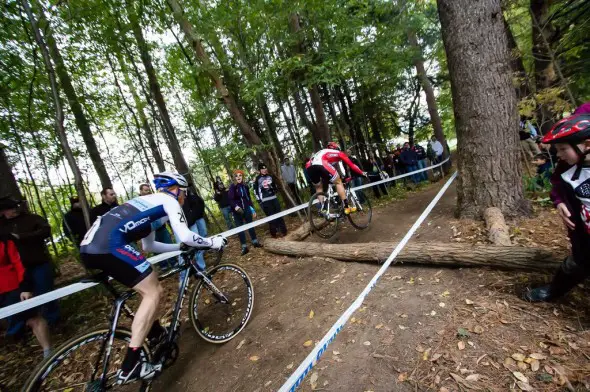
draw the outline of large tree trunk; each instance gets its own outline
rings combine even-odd
[[[461,217],[480,218],[487,207],[498,207],[506,215],[519,215],[528,212],[529,207],[523,196],[519,155],[518,118],[515,93],[511,79],[507,38],[502,19],[500,0],[481,0],[475,3],[469,0],[437,0],[443,39],[448,60],[458,141],[458,212]]]
[[[298,114],[300,119],[300,123],[306,126],[310,132],[311,137],[312,141],[312,146],[315,152],[320,149],[318,133],[316,126],[311,122],[307,115],[306,110],[300,95],[298,88],[296,88],[293,94],[295,104],[295,108]]]
[[[91,160],[101,183],[102,188],[112,188],[112,183],[101,156],[88,121],[74,87],[70,76],[53,35],[50,24],[47,21],[44,32],[51,57],[55,65],[55,70],[59,78],[61,86],[64,92],[74,116],[75,122],[81,134],[89,154]],[[44,18],[40,10],[42,20]]]
[[[430,243],[409,243],[396,258],[398,264],[402,263],[454,267],[494,267],[499,269],[514,270],[547,271],[555,270],[561,263],[560,256],[542,248],[510,247],[482,245],[469,245],[461,244],[428,242]],[[380,263],[387,259],[397,244],[388,242],[374,243],[332,244],[278,240],[267,239],[264,244],[265,250],[276,254],[303,257],[328,257],[344,261],[372,261]]]
[[[5,153],[5,146],[0,143],[0,197],[10,197],[16,200],[22,200],[23,197],[13,172],[12,173],[12,168]]]
[[[316,117],[318,134],[322,143],[324,148],[332,139],[329,126],[326,119],[325,112],[323,106],[322,101],[319,94],[317,85],[313,85],[308,89],[313,109]]]
[[[148,77],[150,89],[159,111],[161,119],[163,123],[168,146],[176,168],[178,172],[186,176],[189,183],[194,183],[182,151],[168,112],[167,106],[164,99],[157,76],[153,67],[151,58],[148,47],[145,41],[138,17],[135,12],[134,6],[129,2],[126,3],[132,30],[140,52],[141,59]]]
[[[41,34],[37,21],[34,16],[28,0],[22,0],[21,2],[29,19],[35,40],[42,54],[51,89],[55,112],[55,123],[56,131],[62,147],[65,156],[74,175],[75,186],[81,203],[86,226],[90,227],[90,220],[89,209],[84,188],[82,176],[69,144],[64,126],[64,114],[61,100],[53,66],[46,43]]]
[[[438,110],[433,88],[427,76],[424,65],[424,61],[422,55],[422,48],[419,46],[415,31],[411,30],[408,30],[408,37],[410,44],[415,51],[414,64],[417,72],[418,78],[425,93],[429,113],[434,132],[435,135],[438,141],[442,143],[444,150],[444,157],[448,156],[449,152],[447,147],[446,138],[443,131],[442,122],[438,112]]]

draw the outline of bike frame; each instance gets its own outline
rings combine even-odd
[[[350,181],[343,181],[343,185],[345,189],[345,195],[347,199],[350,196],[353,202],[356,207],[362,210],[362,206],[357,197],[356,192],[352,189],[350,185]],[[330,183],[327,190],[325,199],[322,204],[328,201],[326,208],[326,212],[328,217],[330,217],[330,207],[331,205],[330,200],[335,196],[340,197],[335,190],[335,184]],[[341,211],[339,211],[337,218],[341,218]],[[340,200],[338,201],[341,203],[343,202]]]
[[[189,271],[184,276],[180,284],[171,323],[165,343],[169,344],[174,342],[179,332],[178,329],[182,306],[188,290],[188,284],[192,273],[195,273],[197,279],[202,279],[204,282],[222,302],[227,303],[227,299],[220,290],[216,288],[205,274],[197,268],[194,255],[197,251],[190,251],[182,255],[184,262],[182,265],[175,267],[169,271],[158,277],[159,281],[163,280],[182,271]],[[100,388],[106,388],[108,367],[109,365],[112,347],[116,332],[122,309],[129,317],[133,318],[134,314],[125,302],[137,294],[134,290],[130,290],[120,293],[105,278],[102,282],[111,293],[115,296],[115,300],[110,317],[111,321],[108,334],[109,338],[104,340],[96,363],[94,367],[95,372],[92,376],[91,381],[95,381],[96,373],[100,360],[103,359],[102,373],[100,377]]]

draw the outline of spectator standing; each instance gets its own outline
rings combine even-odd
[[[190,183],[185,200],[185,201],[182,207],[189,229],[194,232],[205,238],[207,235],[207,226],[204,218],[205,214],[205,203],[202,198],[191,190],[192,185]],[[206,265],[204,260],[203,251],[198,251],[196,259],[199,267],[205,269]]]
[[[22,263],[31,279],[34,295],[37,296],[53,290],[54,286],[54,272],[49,251],[44,241],[51,236],[51,228],[47,220],[38,215],[19,210],[19,203],[9,198],[2,198],[0,202],[0,215],[4,215],[0,222],[0,236],[12,238],[17,248]],[[59,311],[56,300],[43,305],[43,316],[50,325],[55,325],[59,318]]]
[[[281,207],[277,195],[279,191],[275,177],[268,173],[268,169],[265,164],[260,163],[258,167],[259,171],[259,175],[255,178],[254,185],[254,192],[258,202],[267,216],[269,216],[281,212]],[[283,217],[279,217],[269,222],[270,233],[272,237],[283,236],[287,234],[287,229]]]
[[[426,151],[420,144],[417,143],[416,142],[412,148],[416,153],[417,155],[417,169],[423,169],[427,167],[426,160],[427,156]],[[424,171],[416,175],[422,180],[420,181],[428,181],[428,178],[427,171]]]
[[[540,153],[535,156],[532,162],[537,168],[536,184],[541,187],[550,180],[552,172],[552,167],[551,160],[549,154],[545,153]]]
[[[434,160],[433,164],[435,164],[440,163],[443,159],[444,150],[443,146],[437,139],[435,135],[432,135],[431,140],[431,146],[433,150],[434,156]]]
[[[234,224],[231,215],[231,207],[229,199],[229,194],[223,183],[219,177],[217,177],[214,190],[214,199],[217,203],[222,214],[225,220],[228,230],[233,228]]]
[[[235,182],[230,186],[228,193],[233,216],[237,227],[247,223],[251,223],[254,217],[256,219],[256,213],[253,207],[248,185],[244,183],[244,172],[240,170],[234,170],[234,178]],[[238,234],[242,249],[241,255],[246,255],[249,251],[246,242],[246,236],[243,231]],[[255,229],[253,228],[247,229],[254,247],[262,247],[257,238]]]
[[[81,205],[78,196],[73,196],[69,198],[71,206],[70,210],[64,216],[62,227],[66,237],[72,240],[78,249],[80,248],[80,244],[87,230]]]
[[[369,154],[369,159],[364,162],[363,169],[366,171],[371,182],[376,182],[382,180],[381,171],[383,167],[383,164],[380,159],[376,157],[371,151]],[[381,192],[385,195],[389,194],[388,193],[384,183],[379,185],[372,187],[376,198],[381,198]]]
[[[282,177],[285,181],[291,192],[295,198],[295,200],[298,204],[302,203],[300,198],[298,194],[297,183],[296,168],[292,163],[290,158],[286,158],[281,168],[281,173]]]
[[[416,152],[410,148],[410,144],[408,142],[404,143],[402,151],[400,155],[400,160],[404,167],[406,173],[412,172],[418,169],[418,156]],[[414,174],[410,177],[414,183],[420,182],[420,178],[418,174]]]
[[[352,170],[346,165],[347,170],[352,179],[352,186],[357,187],[363,185],[363,176],[357,173]],[[347,149],[347,153],[350,159],[357,167],[361,168],[362,166],[358,159],[351,148]],[[359,201],[361,204],[365,202],[365,196],[363,190],[355,191]]]
[[[98,216],[102,216],[112,209],[118,206],[117,200],[117,196],[112,188],[105,188],[100,192],[102,200],[102,203],[92,208],[91,213],[91,219],[92,223],[96,220]]]
[[[4,236],[0,236],[0,308],[8,306],[28,299],[33,296],[33,283],[30,278],[30,274],[24,268],[21,261],[20,256],[14,243],[11,238]],[[34,308],[16,314],[8,318],[8,328],[6,334],[7,338],[18,341],[23,332],[23,328],[25,324],[31,328],[34,334],[43,350],[43,354],[44,358],[49,357],[51,350],[47,322],[38,313],[38,308]]]

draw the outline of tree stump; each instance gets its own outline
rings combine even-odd
[[[504,246],[511,246],[512,244],[510,237],[509,229],[505,222],[504,217],[500,209],[495,207],[489,207],[484,212],[484,217],[486,224],[486,228],[488,232],[488,237],[489,241],[495,245]]]
[[[405,263],[446,267],[489,267],[498,269],[509,270],[546,271],[556,269],[561,263],[561,255],[545,249],[508,246],[472,245],[448,243],[430,242],[428,243],[412,243],[407,245],[397,257],[397,263]],[[314,256],[327,257],[343,261],[369,261],[381,263],[390,255],[396,244],[391,242],[343,244],[328,244],[309,242],[300,242],[280,240],[266,240],[264,249],[275,254],[308,257]]]

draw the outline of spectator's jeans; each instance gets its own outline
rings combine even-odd
[[[33,282],[34,288],[33,294],[36,296],[52,291],[54,288],[54,272],[52,264],[48,262],[37,266],[27,268]],[[42,306],[42,315],[47,321],[48,325],[55,325],[58,321],[60,317],[60,314],[57,301],[52,301]]]
[[[421,179],[421,175],[419,172],[418,174],[414,174],[410,176],[409,176],[412,180],[413,183],[419,183]],[[407,174],[413,171],[418,170],[418,166],[416,165],[407,165],[405,169]]]
[[[363,182],[362,177],[353,177],[351,183],[353,188],[355,187],[362,186]],[[363,192],[363,190],[356,190],[355,193],[360,203],[363,204],[365,201],[365,196]]]
[[[246,207],[246,209],[242,210],[242,215],[234,210],[232,212],[237,228],[245,223],[251,223],[253,219],[252,214],[249,207]],[[254,243],[258,242],[255,230],[254,228],[250,228],[248,231],[252,242]],[[246,247],[246,236],[244,232],[240,232],[238,235],[242,247]]]
[[[25,320],[17,314],[6,318],[8,325],[7,327],[6,336],[15,337],[21,335],[24,331],[25,324]],[[20,295],[21,291],[18,289],[8,292],[0,294],[0,307],[4,307],[12,305],[20,302]]]
[[[422,160],[418,160],[417,170],[422,169],[423,169],[427,167],[426,160],[424,159]],[[421,177],[421,181],[428,181],[428,178],[427,171],[423,171],[417,175],[420,179]]]
[[[273,199],[265,201],[261,203],[262,208],[265,213],[267,217],[280,212],[281,208],[278,198]],[[287,230],[283,217],[278,218],[273,220],[269,224],[270,231],[272,238],[276,237],[278,231],[286,236]]]
[[[199,234],[199,236],[204,237],[208,236],[207,235],[207,230],[206,223],[204,218],[201,218],[196,221],[189,229],[194,232]],[[199,266],[203,269],[205,268],[205,263],[203,254],[204,252],[203,251],[199,251],[196,256],[197,262]]]
[[[231,207],[230,206],[219,208],[225,220],[228,230],[230,230],[235,226],[231,216]]]

